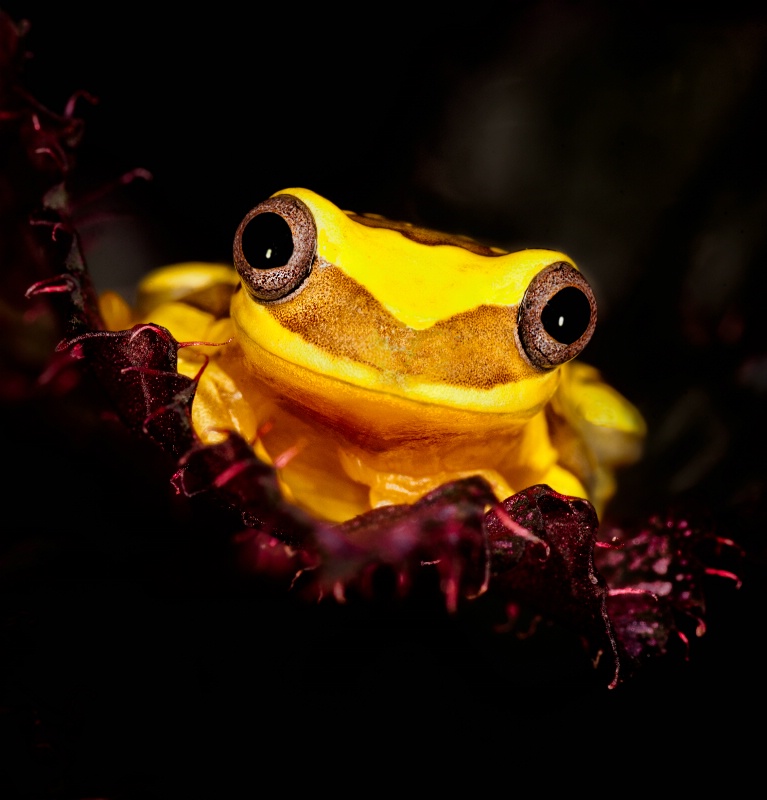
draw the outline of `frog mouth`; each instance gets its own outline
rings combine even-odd
[[[347,428],[349,424],[364,427],[403,425],[403,430],[425,436],[430,426],[455,431],[483,428],[512,429],[524,424],[542,410],[549,401],[559,382],[559,372],[536,373],[532,381],[518,382],[480,390],[423,380],[419,377],[387,372],[354,362],[343,363],[324,354],[301,348],[299,359],[292,353],[279,352],[251,340],[244,345],[247,369],[262,385],[268,386],[282,405],[296,405],[305,415],[327,417],[334,426]]]

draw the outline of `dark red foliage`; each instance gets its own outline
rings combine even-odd
[[[74,332],[75,326],[67,327],[67,317],[77,305],[85,315],[93,308],[94,296],[87,297],[89,284],[84,267],[68,260],[79,257],[79,248],[71,249],[72,236],[63,235],[68,227],[61,222],[66,203],[65,181],[75,167],[74,153],[82,133],[82,123],[74,114],[74,102],[70,103],[64,114],[56,114],[41,105],[24,88],[21,76],[28,54],[24,46],[25,25],[15,23],[0,11],[0,266],[0,364],[2,368],[1,396],[17,401],[34,391],[39,382],[41,366],[48,362],[52,345],[61,334]],[[44,377],[51,378],[66,373],[66,362],[59,358]],[[97,317],[81,320],[84,329],[98,325]],[[37,290],[24,296],[31,284],[36,284]],[[47,227],[43,236],[38,225]]]
[[[599,523],[593,506],[584,499],[564,496],[543,485],[529,488],[507,499],[497,508],[487,514],[485,526],[493,559],[492,576],[497,589],[506,593],[510,601],[525,603],[541,614],[570,626],[582,633],[598,658],[607,651],[615,661],[615,685],[619,676],[618,649],[606,605],[608,590],[607,582],[594,566],[594,551]]]
[[[320,562],[317,579],[325,591],[332,590],[342,593],[351,587],[369,597],[374,593],[375,577],[384,569],[393,577],[395,593],[405,595],[426,571],[433,571],[450,610],[456,610],[460,600],[478,596],[487,590],[491,558],[483,525],[485,507],[496,500],[484,479],[472,478],[446,484],[431,492],[412,505],[398,505],[375,509],[337,526],[318,527],[313,536]]]
[[[594,560],[610,586],[607,608],[627,659],[635,666],[649,658],[668,654],[671,649],[681,649],[685,653],[690,633],[700,636],[705,632],[704,620],[706,609],[702,578],[708,571],[702,545],[733,546],[732,542],[719,541],[708,533],[703,524],[694,524],[687,516],[670,514],[665,516],[656,516],[632,530],[616,530],[609,545],[598,548]],[[720,576],[737,581],[736,575],[719,571]]]
[[[98,331],[83,334],[66,339],[57,349],[68,349],[78,358],[84,359],[96,375],[122,418],[133,430],[143,432],[174,455],[181,455],[195,443],[195,437],[191,423],[191,406],[196,386],[195,382],[177,372],[177,343],[164,327],[149,324],[136,326],[130,330],[116,332]]]
[[[178,491],[188,497],[213,496],[219,502],[238,511],[245,525],[291,546],[299,546],[306,542],[315,525],[311,519],[283,500],[278,487],[274,470],[255,457],[253,450],[239,435],[233,433],[220,443],[206,446],[197,444],[186,451],[178,463],[178,469],[171,480]]]

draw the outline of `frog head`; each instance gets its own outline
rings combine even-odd
[[[242,281],[232,300],[231,315],[249,366],[284,394],[312,408],[326,409],[344,397],[348,415],[365,405],[373,416],[380,416],[384,407],[406,408],[411,403],[421,404],[415,413],[447,416],[500,415],[506,428],[511,419],[523,424],[544,407],[558,386],[559,367],[579,354],[590,340],[596,321],[596,304],[592,290],[571,259],[559,252],[537,249],[508,253],[460,236],[444,234],[409,224],[342,210],[310,190],[294,188],[277,193],[248,212],[235,232],[234,263]]]

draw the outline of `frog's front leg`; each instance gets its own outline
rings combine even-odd
[[[506,451],[500,455],[501,461],[501,471],[515,492],[519,492],[533,485],[546,484],[555,491],[566,496],[589,498],[589,493],[580,478],[562,459],[562,454],[552,438],[547,409],[535,415],[513,439],[506,440]]]
[[[502,500],[532,485],[544,483],[560,493],[573,496],[587,497],[583,484],[576,476],[559,462],[559,453],[551,442],[545,415],[542,411],[517,429],[500,432],[496,429],[477,433],[470,438],[449,437],[443,442],[434,443],[430,446],[416,443],[383,453],[372,453],[351,446],[339,448],[342,468],[353,481],[369,486],[370,507],[403,503],[413,503],[429,492],[443,484],[473,476],[480,476],[487,480],[498,499]]]
[[[484,468],[461,470],[438,470],[425,474],[411,474],[390,470],[383,470],[374,466],[371,462],[355,451],[339,448],[342,469],[354,482],[365,485],[368,489],[369,504],[371,508],[389,505],[412,504],[428,493],[446,483],[478,475],[487,480],[499,501],[513,494],[513,490],[498,470]]]
[[[600,372],[593,367],[575,360],[563,366],[561,382],[547,410],[547,418],[551,439],[560,454],[559,462],[583,481],[588,497],[600,516],[614,493],[616,485],[615,473],[617,469],[636,462],[641,453],[646,432],[646,424],[639,410],[616,390],[603,381]]]

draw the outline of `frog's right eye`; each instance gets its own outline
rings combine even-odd
[[[284,194],[271,197],[254,208],[244,217],[235,234],[233,253],[235,267],[246,289],[255,300],[262,302],[281,300],[300,289],[311,272],[315,257],[317,244],[316,227],[312,213],[302,201],[291,195]]]

